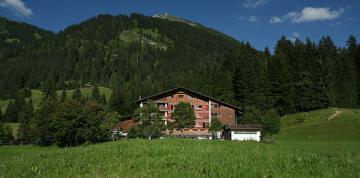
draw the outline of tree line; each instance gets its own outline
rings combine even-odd
[[[97,86],[94,86],[90,97],[83,97],[80,90],[77,88],[69,99],[64,89],[59,99],[55,90],[48,90],[44,94],[40,105],[38,109],[34,110],[31,103],[31,100],[27,101],[22,97],[15,99],[14,104],[9,105],[4,115],[0,115],[6,119],[17,119],[16,122],[20,122],[16,141],[14,137],[10,137],[12,134],[11,128],[7,127],[2,124],[0,128],[0,142],[14,143],[14,141],[25,144],[30,143],[45,146],[55,144],[66,147],[79,145],[85,143],[96,143],[106,141],[110,139],[113,130],[119,122],[119,115],[111,105],[107,105],[105,96],[101,95]],[[10,115],[8,110],[13,110],[14,114]],[[20,100],[23,105],[17,107]]]

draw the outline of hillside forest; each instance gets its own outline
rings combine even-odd
[[[114,112],[122,116],[134,113],[137,106],[135,102],[140,96],[146,96],[179,86],[187,87],[199,92],[244,108],[255,108],[263,113],[274,108],[279,115],[315,110],[330,107],[357,108],[360,104],[360,46],[355,37],[350,35],[345,47],[337,47],[329,36],[325,36],[316,42],[309,39],[292,41],[283,36],[279,38],[273,53],[267,48],[260,51],[251,46],[250,42],[240,42],[222,33],[199,24],[186,21],[146,16],[134,13],[129,16],[123,15],[99,15],[55,33],[27,24],[0,18],[0,100],[11,100],[6,110],[0,114],[0,119],[4,122],[25,122],[27,116],[32,116],[34,111],[31,100],[25,99],[31,95],[31,90],[40,90],[45,94],[39,111],[45,119],[49,111],[43,108],[51,106],[51,98],[59,98],[55,96],[56,91],[74,90],[87,85],[108,87],[114,91],[109,99],[94,91],[91,97],[98,103],[92,103],[78,96],[72,97],[85,104],[68,103],[62,104],[60,108],[75,106],[73,114],[83,114],[83,119],[91,116],[86,116],[86,109],[96,108],[95,115],[104,111],[108,114]],[[95,120],[88,124],[99,125],[99,121]],[[91,140],[91,131],[84,131],[90,135],[86,140]],[[63,114],[60,110],[58,119],[67,118],[59,116]],[[97,104],[111,107],[105,109]]]

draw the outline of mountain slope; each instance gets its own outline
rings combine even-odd
[[[5,18],[0,17],[0,42],[1,50],[0,48],[1,59],[10,58],[15,56],[17,52],[21,52],[20,50],[25,48],[32,47],[38,47],[45,43],[53,37],[54,33],[47,31],[41,29],[31,25],[25,23],[21,23],[12,21]]]
[[[360,141],[360,109],[348,109],[330,108],[332,109],[319,110],[310,112],[294,114],[285,116],[281,118],[281,129],[280,133],[274,136],[276,140],[283,141]]]
[[[129,102],[136,100],[140,95],[144,96],[182,85],[229,102],[233,102],[231,76],[234,70],[233,65],[236,59],[240,59],[246,48],[257,51],[248,46],[214,30],[199,25],[195,27],[182,22],[159,18],[155,18],[138,14],[133,14],[129,16],[120,15],[116,16],[108,15],[101,15],[71,26],[56,34],[49,36],[48,41],[41,46],[33,47],[29,45],[28,49],[9,57],[3,58],[0,67],[0,98],[5,99],[14,98],[18,89],[25,87],[39,90],[49,80],[54,80],[59,90],[67,86],[64,81],[72,80],[81,84],[92,83],[113,88],[120,88],[127,92]],[[218,71],[224,71],[218,79],[210,78],[209,73],[214,73]],[[228,95],[223,95],[224,88],[218,88],[210,85],[219,85],[228,86]],[[34,36],[35,32],[31,31],[32,26],[25,26],[20,29],[27,29],[31,32],[26,36]]]
[[[54,84],[56,89],[73,88],[64,81],[72,81],[77,87],[88,83],[119,90],[124,96],[125,103],[133,103],[129,111],[135,108],[134,101],[141,96],[146,96],[179,86],[183,86],[244,108],[254,106],[264,111],[274,108],[282,115],[292,113],[308,111],[331,107],[360,107],[360,70],[360,46],[353,35],[349,37],[347,48],[337,48],[329,36],[322,38],[318,44],[308,39],[305,43],[298,40],[294,43],[284,36],[278,41],[273,56],[267,49],[263,52],[257,51],[248,43],[243,43],[215,30],[193,22],[169,15],[153,17],[133,13],[129,16],[121,15],[100,15],[71,26],[56,34],[50,32],[49,37],[40,42],[38,37],[49,33],[33,26],[14,22],[6,22],[5,28],[15,27],[12,31],[17,35],[4,38],[3,43],[17,44],[24,41],[24,45],[15,48],[3,45],[5,50],[0,50],[0,99],[8,99],[15,98],[19,89],[23,88],[40,89],[45,88],[50,84]],[[26,38],[20,35],[25,34]]]

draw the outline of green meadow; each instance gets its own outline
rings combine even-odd
[[[283,116],[281,120],[282,129],[279,134],[273,136],[274,143],[258,142],[217,141],[205,140],[175,139],[138,140],[136,139],[122,140],[93,145],[85,145],[71,148],[41,147],[29,145],[23,146],[0,146],[0,177],[348,177],[360,177],[360,132],[355,128],[360,128],[360,110],[342,109],[329,109]]]
[[[28,100],[31,98],[33,102],[35,108],[36,110],[39,106],[41,102],[41,100],[43,96],[43,92],[39,90],[31,90],[32,94],[31,97],[27,98]],[[105,95],[108,101],[112,93],[112,90],[108,88],[104,87],[98,87],[99,91],[101,95]],[[85,88],[80,88],[80,90],[82,94],[82,96],[87,97],[91,97],[92,87],[83,87]],[[0,107],[3,113],[5,112],[7,106],[10,101],[11,100],[0,100]],[[67,90],[67,98],[71,98],[73,94],[74,90]],[[60,89],[57,93],[58,98],[62,97],[61,96],[62,91]]]

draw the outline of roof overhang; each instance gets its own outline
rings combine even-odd
[[[261,131],[263,127],[263,125],[259,124],[231,124],[229,125],[225,125],[225,130],[238,131],[246,131],[250,130],[255,131],[253,130],[257,131]]]

